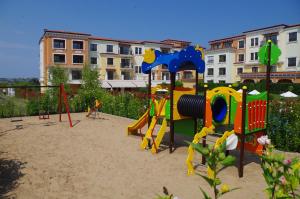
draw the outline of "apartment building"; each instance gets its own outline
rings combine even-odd
[[[169,39],[161,41],[140,41],[124,40],[105,38],[94,36],[90,34],[63,31],[49,30],[45,29],[39,43],[40,47],[40,81],[41,85],[47,85],[51,84],[51,78],[49,75],[49,69],[54,66],[64,67],[68,74],[70,84],[74,86],[80,85],[82,76],[81,72],[84,64],[88,64],[99,71],[102,87],[107,88],[126,88],[145,87],[149,76],[141,73],[141,67],[143,60],[143,55],[146,49],[151,49],[159,50],[164,53],[176,52],[190,45],[192,42]],[[153,84],[165,82],[169,84],[170,75],[165,65],[161,65],[152,71]],[[188,71],[178,73],[176,78],[181,79],[189,84],[195,77],[195,72]]]
[[[265,44],[268,39],[272,40],[280,48],[282,53],[277,64],[271,67],[271,78],[272,82],[289,82],[300,83],[300,44],[299,40],[300,28],[300,24],[294,25],[289,25],[282,24],[268,27],[245,31],[240,35],[216,40],[210,41],[210,48],[205,52],[205,57],[207,65],[207,70],[205,73],[205,82],[224,82],[228,83],[241,82],[258,82],[265,79],[266,67],[258,62],[258,52],[260,47]]]

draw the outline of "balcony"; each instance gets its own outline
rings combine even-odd
[[[299,79],[300,77],[300,72],[271,72],[271,74],[270,74],[272,79],[283,79],[281,78],[290,79]],[[261,79],[265,79],[266,77],[266,72],[257,72],[255,73],[241,73],[240,76],[243,79],[254,78]]]
[[[132,70],[133,69],[133,65],[131,64],[132,65],[128,64],[122,64],[121,62],[120,68],[123,69],[128,70]]]
[[[131,51],[130,46],[120,46],[119,50],[119,54],[121,55],[130,56],[133,54],[132,49]]]

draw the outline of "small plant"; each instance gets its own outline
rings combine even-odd
[[[159,195],[155,198],[158,199],[179,199],[179,198],[175,196],[174,198],[173,194],[169,194],[169,192],[166,187],[163,187],[163,191],[164,195],[162,196],[163,195]]]
[[[271,141],[267,136],[263,136],[257,139],[259,143],[265,146],[265,149],[261,157],[262,162],[261,167],[263,171],[263,175],[268,186],[266,189],[265,189],[270,199],[285,198],[300,198],[300,195],[297,195],[295,192],[299,186],[300,176],[300,162],[298,158],[290,159],[286,159],[283,153],[277,153],[273,151],[274,147],[271,143]]]
[[[217,145],[208,145],[208,147],[204,147],[201,145],[192,143],[192,145],[196,151],[202,154],[206,159],[208,167],[207,168],[207,176],[202,175],[198,173],[196,174],[202,177],[210,186],[212,188],[213,188],[214,195],[215,196],[211,197],[201,188],[200,188],[203,195],[205,199],[212,199],[212,198],[216,199],[227,193],[236,189],[238,188],[231,188],[226,184],[221,182],[220,178],[217,177],[220,171],[226,167],[231,166],[233,165],[235,161],[235,157],[234,157],[230,155],[226,156],[225,154],[226,146],[226,142],[221,143],[223,144]]]

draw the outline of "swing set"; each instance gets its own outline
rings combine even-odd
[[[64,88],[64,84],[61,83],[60,85],[38,86],[1,86],[0,89],[5,90],[12,89],[16,90],[21,90],[22,95],[21,95],[23,99],[28,100],[32,100],[28,98],[36,98],[38,98],[39,106],[38,104],[39,110],[38,111],[39,119],[42,120],[50,119],[50,105],[49,101],[43,106],[41,103],[41,99],[44,95],[44,93],[40,93],[37,97],[35,93],[31,93],[32,91],[30,90],[36,89],[40,92],[43,90],[47,89],[56,88],[58,89],[58,105],[57,109],[59,116],[59,122],[62,122],[62,111],[63,105],[64,103],[66,113],[68,114],[68,119],[70,127],[73,127],[72,119],[71,118],[68,100],[67,95]],[[10,114],[11,122],[20,122],[24,120],[21,118],[27,114],[22,113],[20,116],[16,116],[15,111],[14,102],[12,106],[13,112]],[[15,93],[12,95],[14,96],[17,94]]]

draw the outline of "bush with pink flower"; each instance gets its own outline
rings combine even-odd
[[[263,170],[263,175],[268,186],[266,189],[269,198],[273,199],[280,198],[300,198],[295,191],[299,188],[300,178],[300,162],[298,158],[290,159],[285,158],[284,153],[277,153],[272,150],[275,148],[271,144],[271,140],[266,136],[261,136],[257,141],[264,146],[265,149],[261,157],[262,162],[261,166]]]

